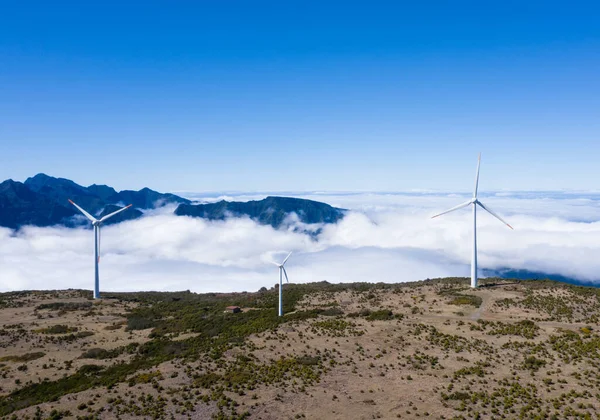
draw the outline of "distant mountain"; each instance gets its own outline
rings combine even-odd
[[[191,201],[169,193],[159,193],[148,188],[144,188],[138,191],[126,190],[120,192],[108,198],[110,202],[121,202],[125,204],[132,204],[134,207],[142,209],[148,209],[169,204],[190,204]]]
[[[118,192],[110,186],[94,184],[86,188],[66,178],[57,178],[41,173],[27,179],[24,183],[8,180],[0,184],[0,226],[15,229],[28,225],[43,227],[57,225],[72,227],[88,223],[81,215],[67,200],[71,199],[95,217],[99,218],[116,210],[123,205],[132,204],[132,208],[109,219],[107,223],[113,224],[142,217],[145,210],[151,209],[171,204],[177,205],[175,214],[179,216],[201,217],[210,220],[223,220],[229,217],[249,217],[258,223],[278,228],[289,225],[300,231],[315,236],[321,232],[320,224],[336,223],[344,217],[345,211],[317,201],[295,198],[270,196],[262,200],[243,202],[234,202],[222,201],[215,203],[193,205],[190,200],[169,193],[163,194],[145,187],[139,191],[125,190]],[[311,226],[300,228],[293,223],[294,220]],[[295,214],[297,219],[290,218]]]
[[[25,181],[24,185],[36,193],[43,195],[61,205],[69,206],[68,199],[72,199],[88,211],[93,214],[101,210],[106,203],[99,197],[91,192],[86,188],[68,179],[51,177],[41,173],[29,178]]]
[[[59,204],[50,198],[34,191],[22,183],[11,180],[7,180],[0,184],[0,226],[15,229],[23,225],[49,226],[66,222],[68,218],[73,216],[77,213],[74,208]]]
[[[558,274],[532,270],[520,269],[502,268],[500,269],[483,269],[483,275],[487,277],[497,277],[505,279],[531,280],[549,280],[567,283],[569,284],[598,287],[600,280],[600,276],[595,280],[579,280],[571,277]]]
[[[87,187],[88,191],[97,196],[103,200],[107,200],[113,196],[118,194],[116,190],[113,188],[106,185],[100,185],[94,184]]]
[[[108,186],[94,184],[86,188],[68,179],[51,177],[45,174],[39,174],[26,180],[24,184],[34,191],[47,196],[60,203],[66,202],[71,199],[92,213],[97,214],[108,204],[132,204],[134,208],[143,209],[150,209],[168,204],[192,203],[188,200],[169,193],[164,194],[145,188],[138,191],[126,190],[119,192]]]
[[[262,200],[243,202],[229,202],[224,200],[214,203],[193,205],[189,204],[182,204],[177,207],[175,214],[181,216],[201,217],[210,220],[223,220],[231,216],[236,217],[247,216],[259,223],[270,225],[275,228],[281,227],[289,216],[294,212],[298,217],[299,221],[306,224],[325,223],[335,223],[343,218],[345,211],[317,201],[295,198],[270,196]]]
[[[61,225],[70,227],[79,223],[72,216],[81,214],[67,202],[72,200],[97,217],[107,214],[126,204],[133,204],[133,208],[110,219],[108,223],[118,223],[122,221],[136,219],[143,215],[142,210],[150,209],[168,204],[190,204],[190,201],[172,194],[164,194],[145,188],[139,191],[133,191],[127,190],[119,192],[108,186],[95,184],[85,187],[65,178],[56,178],[41,173],[27,179],[24,183],[8,180],[0,184],[0,226],[7,227],[15,229],[25,225],[44,226]]]
[[[120,223],[124,221],[133,220],[139,218],[143,216],[143,212],[134,207],[133,207],[125,211],[120,213],[110,218],[101,224],[103,225],[107,225]],[[97,217],[100,218],[105,216],[120,209],[122,207],[112,204],[108,204],[104,209]]]

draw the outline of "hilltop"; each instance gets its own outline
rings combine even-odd
[[[406,284],[292,284],[284,286],[285,317],[276,317],[277,288],[263,289],[255,293],[203,294],[180,292],[105,293],[102,301],[91,301],[91,292],[75,290],[39,292],[29,291],[0,294],[0,416],[20,418],[195,418],[249,418],[266,419],[295,418],[361,419],[384,418],[592,418],[600,409],[597,387],[600,376],[600,336],[596,330],[600,313],[600,290],[549,281],[483,280],[481,289],[470,290],[467,279],[439,279]],[[223,312],[228,305],[240,305],[242,313]]]

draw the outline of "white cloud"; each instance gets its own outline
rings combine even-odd
[[[270,287],[278,280],[277,269],[268,261],[282,258],[285,251],[292,250],[294,254],[287,264],[291,282],[331,281],[335,282],[374,281],[397,282],[439,277],[469,275],[471,248],[471,217],[468,208],[433,220],[429,216],[459,203],[468,197],[462,194],[405,193],[401,194],[334,194],[321,193],[300,195],[352,210],[339,224],[324,226],[318,242],[303,234],[259,225],[246,217],[212,222],[199,219],[173,216],[164,210],[150,211],[145,218],[102,228],[101,290],[122,291],[138,290],[253,291],[263,286]],[[478,220],[479,266],[487,269],[512,268],[553,273],[588,281],[600,280],[600,220],[599,197],[595,195],[502,193],[483,196],[482,200],[509,221],[516,229],[511,231],[491,216],[480,211]],[[26,227],[17,232],[0,228],[0,290],[71,288],[91,289],[93,282],[93,232],[86,229],[46,228]],[[244,199],[260,199],[266,195],[245,193]]]

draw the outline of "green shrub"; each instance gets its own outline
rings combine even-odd
[[[133,316],[128,318],[126,331],[137,330],[142,330],[151,328],[155,328],[156,324],[153,320],[137,316]]]
[[[394,318],[394,313],[390,310],[377,310],[379,311],[374,311],[369,314],[366,318],[366,319],[370,321],[381,320],[390,320]]]
[[[105,349],[99,348],[92,348],[83,353],[79,358],[82,359],[108,359],[116,357],[121,353],[117,350],[110,351]]]
[[[41,352],[35,352],[33,353],[28,353],[20,355],[10,356],[5,356],[0,358],[0,361],[5,362],[3,361],[22,362],[26,362],[38,359],[45,356],[45,353]]]
[[[320,315],[327,316],[334,316],[343,315],[344,313],[342,309],[335,307],[331,307],[333,308],[328,308],[320,312]]]
[[[45,310],[43,309],[54,310],[72,311],[81,310],[88,310],[93,306],[92,302],[52,302],[54,303],[41,304],[36,307],[37,310]]]
[[[36,331],[38,332],[46,334],[63,334],[70,333],[78,331],[78,328],[74,327],[69,327],[66,325],[60,325],[60,324],[41,329]]]
[[[536,358],[535,356],[530,356],[525,359],[525,360],[522,365],[524,369],[527,369],[532,371],[536,371],[545,366],[547,362],[545,360]]]
[[[455,297],[449,302],[449,304],[454,305],[470,305],[476,307],[480,307],[482,303],[482,298],[478,296],[468,295],[459,295]]]

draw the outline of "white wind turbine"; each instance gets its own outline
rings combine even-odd
[[[290,283],[284,266],[287,261],[291,255],[293,253],[291,252],[290,252],[281,264],[275,262],[271,262],[275,265],[278,266],[279,270],[279,307],[278,314],[279,316],[283,316],[282,293],[282,288],[283,284],[282,279],[285,274],[286,282]]]
[[[90,220],[94,228],[95,242],[95,277],[94,292],[93,296],[95,300],[100,298],[99,287],[99,271],[98,266],[100,258],[99,254],[100,252],[100,240],[101,236],[100,231],[100,225],[108,219],[113,216],[131,207],[131,204],[105,216],[99,219],[95,218],[71,200],[67,200],[78,209],[86,218]]]
[[[431,217],[434,218],[453,211],[472,205],[473,217],[473,243],[471,267],[471,287],[476,289],[477,285],[477,226],[476,219],[477,207],[478,205],[513,230],[513,227],[506,222],[488,207],[478,200],[477,196],[480,165],[481,159],[481,153],[479,153],[477,169],[473,198],[466,202],[441,213]]]

